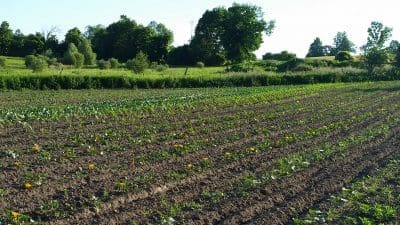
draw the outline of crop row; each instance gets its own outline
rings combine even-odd
[[[3,118],[0,145],[0,166],[5,173],[0,175],[0,206],[4,222],[15,222],[32,220],[52,224],[69,224],[74,223],[91,224],[95,222],[102,224],[125,223],[208,223],[224,221],[231,224],[260,222],[272,209],[270,204],[265,205],[266,198],[260,201],[260,192],[265,197],[277,195],[264,190],[268,185],[286,185],[288,180],[295,179],[300,174],[306,174],[330,160],[335,159],[335,166],[347,163],[346,157],[357,157],[363,152],[361,147],[383,142],[391,138],[398,127],[400,110],[397,83],[355,84],[284,88],[267,88],[208,90],[182,90],[178,93],[166,92],[172,97],[162,98],[159,93],[154,93],[154,101],[143,100],[141,94],[126,101],[127,95],[119,93],[111,98],[121,99],[115,103],[105,100],[99,103],[90,97],[88,102],[81,102],[77,99],[71,98],[72,107],[61,106],[69,100],[58,96],[43,105],[23,106],[24,101],[14,103],[12,109],[2,108],[3,115],[11,111],[18,115],[31,115]],[[36,111],[42,107],[49,108],[49,117]],[[280,204],[284,205],[282,198],[274,200]],[[369,161],[360,159],[360,166]],[[383,151],[382,160],[389,156]],[[21,99],[14,92],[12,98]],[[93,113],[87,108],[93,108],[98,113]],[[372,152],[368,147],[364,154]]]

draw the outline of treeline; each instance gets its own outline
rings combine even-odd
[[[388,44],[392,35],[392,29],[379,22],[374,21],[368,29],[368,34],[367,43],[360,47],[361,54],[356,57],[353,56],[356,51],[356,46],[349,39],[346,32],[338,32],[333,41],[333,45],[324,45],[318,36],[311,44],[306,59],[297,58],[296,54],[285,51],[276,54],[270,53],[263,55],[263,62],[260,64],[269,71],[281,72],[292,71],[298,72],[303,71],[309,71],[316,67],[351,67],[366,68],[370,76],[374,71],[374,69],[386,65],[394,66],[400,69],[400,45],[399,41],[393,40]],[[324,56],[334,56],[334,60],[324,58]]]
[[[198,21],[194,35],[188,44],[176,47],[172,47],[173,33],[164,24],[152,22],[146,26],[140,24],[124,15],[117,21],[107,26],[100,25],[88,26],[84,32],[75,27],[66,33],[64,40],[58,40],[54,28],[47,32],[25,35],[19,30],[13,31],[7,21],[2,22],[0,29],[0,55],[26,57],[26,66],[36,71],[40,71],[46,65],[57,65],[61,63],[79,68],[85,65],[97,65],[100,69],[118,68],[121,62],[126,68],[140,74],[150,65],[155,65],[162,69],[168,65],[177,66],[191,66],[195,65],[216,66],[227,65],[227,71],[246,72],[252,70],[257,60],[254,51],[258,49],[263,41],[263,34],[270,35],[274,29],[275,21],[265,21],[260,7],[254,5],[234,3],[230,8],[219,7],[206,11]],[[350,40],[346,32],[338,32],[333,41],[333,45],[324,45],[318,36],[310,46],[307,57],[335,56],[336,62],[327,61],[307,63],[294,54],[284,51],[278,54],[267,53],[263,56],[264,62],[260,63],[266,70],[278,72],[295,71],[308,71],[315,67],[323,65],[332,66],[351,66],[367,68],[369,73],[373,72],[374,68],[389,64],[400,65],[400,45],[398,41],[393,41],[388,45],[393,30],[378,22],[372,22],[368,32],[367,43],[361,47],[361,57],[356,59],[352,56],[356,51],[356,47]]]
[[[79,61],[82,56],[77,55],[78,52],[83,55],[83,59],[85,65],[93,65],[96,59],[107,59],[114,58],[124,62],[135,57],[141,51],[145,53],[151,61],[157,62],[166,60],[169,51],[173,40],[173,34],[163,24],[152,22],[147,26],[139,24],[125,16],[121,16],[120,20],[105,27],[101,25],[87,27],[83,34],[78,28],[73,28],[66,33],[64,40],[58,41],[55,28],[45,33],[39,33],[25,35],[18,29],[14,33],[6,21],[2,22],[0,29],[0,54],[6,56],[24,57],[28,55],[44,55],[53,58],[57,58],[61,62],[67,65],[73,64],[77,57]]]
[[[198,62],[202,62],[206,65],[222,65],[228,62],[239,62],[255,58],[253,52],[259,48],[262,42],[262,33],[271,34],[275,23],[265,21],[260,7],[246,4],[234,4],[228,8],[219,7],[205,13],[198,23],[195,34],[190,44],[174,48],[172,44],[173,40],[173,33],[164,24],[153,22],[146,26],[140,24],[124,15],[117,21],[106,27],[102,25],[88,26],[84,32],[75,27],[67,32],[64,40],[57,40],[55,29],[45,32],[25,35],[19,30],[13,31],[7,21],[2,22],[0,29],[0,55],[23,57],[30,55],[42,55],[50,59],[55,58],[58,62],[69,65],[78,64],[93,65],[97,59],[107,60],[116,59],[120,62],[126,62],[137,56],[140,52],[145,54],[150,62],[174,65],[194,65]]]

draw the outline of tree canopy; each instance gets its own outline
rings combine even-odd
[[[370,74],[373,72],[374,68],[382,65],[388,62],[389,58],[388,49],[385,45],[391,37],[392,33],[392,28],[386,27],[382,23],[374,21],[368,29],[368,36],[367,43],[362,47],[363,53],[363,59]]]
[[[235,63],[241,62],[249,59],[253,57],[253,52],[259,48],[263,41],[262,37],[264,33],[270,35],[274,28],[274,21],[266,22],[263,17],[263,13],[260,7],[247,4],[235,4],[228,8],[220,7],[211,10],[207,10],[203,15],[199,21],[195,31],[195,35],[191,42],[190,46],[195,53],[195,57],[197,61],[202,61],[209,65],[218,65],[223,63],[227,59]]]
[[[196,53],[196,61],[200,61],[205,63],[207,65],[220,65],[224,63],[225,59],[225,54],[224,49],[222,45],[221,39],[224,31],[223,22],[227,15],[227,11],[224,7],[219,7],[212,10],[207,10],[200,19],[197,24],[194,37],[191,42],[191,46]]]
[[[165,60],[173,40],[173,33],[162,24],[154,22],[152,22],[147,26],[140,25],[126,16],[122,15],[119,21],[112,23],[106,28],[99,26],[91,27],[90,25],[87,29],[86,36],[91,40],[98,57],[104,59],[115,58],[121,61],[126,61],[133,58],[141,51],[147,55],[151,61],[160,61]]]
[[[351,42],[347,36],[347,33],[345,32],[338,32],[334,38],[334,46],[333,44],[331,55],[336,55],[340,52],[356,52],[354,43]]]
[[[4,21],[3,21],[0,26],[0,55],[7,55],[10,49],[11,44],[12,42],[13,34],[8,22]]]
[[[310,46],[309,49],[307,56],[308,57],[318,57],[327,55],[327,51],[326,47],[323,46],[322,42],[319,37],[317,37]]]

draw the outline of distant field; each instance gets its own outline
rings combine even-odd
[[[390,82],[238,88],[141,90],[119,90],[5,91],[0,94],[0,224],[314,224],[362,224],[362,220],[375,224],[395,224],[400,221],[399,194],[399,178],[400,116],[400,82]]]
[[[317,66],[310,71],[287,72],[281,73],[265,71],[261,66],[256,66],[252,72],[238,72],[236,73],[226,72],[226,67],[207,67],[203,68],[191,67],[186,71],[186,68],[169,68],[163,71],[157,71],[154,69],[148,69],[142,74],[136,74],[124,68],[117,69],[101,70],[93,66],[77,69],[67,66],[62,66],[62,68],[48,68],[41,72],[35,73],[28,69],[24,68],[24,62],[22,58],[13,58],[7,57],[6,68],[0,69],[0,90],[11,90],[32,89],[36,90],[55,89],[146,89],[156,88],[158,89],[171,88],[190,88],[213,87],[242,87],[259,86],[282,85],[293,85],[327,83],[350,82],[381,81],[400,80],[400,75],[399,71],[391,70],[384,70],[369,75],[366,70],[350,67],[341,67]],[[313,57],[306,60],[313,60]],[[320,56],[317,60],[321,60]]]
[[[155,78],[164,77],[184,77],[186,68],[169,68],[165,71],[159,72],[149,69],[143,74],[136,74],[126,69],[115,69],[101,70],[96,68],[90,67],[83,68],[79,69],[75,69],[69,66],[63,66],[63,69],[59,68],[52,68],[46,69],[42,72],[38,73],[33,73],[32,70],[26,68],[24,62],[24,58],[12,57],[6,57],[7,68],[0,70],[0,76],[18,76],[41,75],[45,76],[54,75],[81,76],[112,76],[145,77]],[[225,68],[223,67],[209,67],[201,69],[194,67],[189,68],[186,76],[208,76],[219,75],[224,72]]]

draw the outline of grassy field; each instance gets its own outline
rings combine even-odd
[[[226,72],[226,67],[189,68],[185,76],[186,68],[170,68],[160,72],[153,69],[148,69],[142,74],[136,74],[123,68],[118,69],[102,70],[98,69],[94,66],[78,69],[64,66],[60,68],[48,68],[41,72],[34,73],[30,70],[24,68],[24,61],[20,58],[13,58],[8,57],[6,61],[7,67],[0,70],[0,90],[16,90],[27,89],[42,90],[51,89],[55,90],[62,89],[148,89],[155,88],[159,89],[170,88],[192,88],[215,87],[243,87],[260,86],[283,85],[295,85],[325,83],[379,81],[400,80],[400,74],[399,70],[387,69],[378,70],[373,74],[368,74],[365,70],[349,67],[338,68],[336,67],[315,67],[312,71],[302,72],[289,72],[283,73],[267,72],[261,67],[255,67],[254,71],[249,72],[231,73]]]
[[[0,167],[3,172],[0,176],[0,224],[312,224],[395,224],[400,221],[399,194],[399,175],[400,117],[400,82],[384,82],[239,88],[140,90],[121,90],[3,91],[0,96]]]
[[[3,69],[0,69],[0,76],[24,76],[41,75],[45,76],[54,75],[79,76],[111,76],[142,77],[146,77],[155,79],[157,78],[174,77],[178,78],[183,77],[207,77],[218,76],[225,73],[225,67],[210,67],[202,68],[190,67],[185,75],[186,68],[181,67],[179,68],[168,68],[167,70],[158,72],[158,71],[150,69],[146,70],[144,74],[136,74],[128,70],[123,68],[119,69],[115,69],[101,70],[92,66],[85,67],[80,69],[76,69],[70,66],[63,66],[63,67],[61,72],[61,68],[46,68],[43,72],[37,73],[32,72],[32,70],[26,68],[24,62],[24,58],[12,57],[5,57],[7,66]],[[262,70],[258,70],[254,72],[262,72]]]

